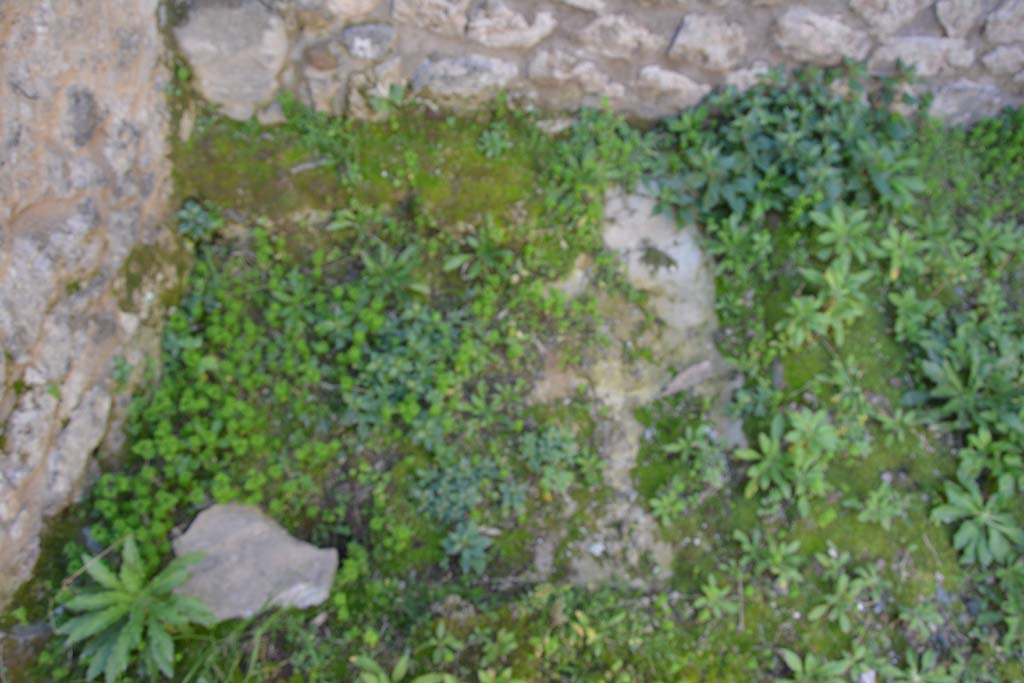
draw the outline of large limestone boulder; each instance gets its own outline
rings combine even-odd
[[[171,186],[167,144],[169,119],[165,102],[167,79],[162,39],[156,21],[158,0],[92,0],[85,2],[0,1],[0,292],[0,506],[0,609],[30,574],[38,556],[43,523],[77,499],[88,484],[93,454],[104,440],[114,445],[131,389],[119,394],[110,378],[115,356],[136,367],[157,347],[161,293],[176,282],[173,240],[164,227]],[[145,272],[138,272],[139,255],[162,254]],[[128,292],[127,272],[138,273],[139,279]]]
[[[328,597],[338,563],[337,549],[320,549],[292,537],[277,523],[252,506],[228,504],[210,507],[199,514],[185,533],[172,543],[177,556],[198,551],[206,556],[193,568],[191,578],[176,591],[201,599],[220,620],[251,617],[267,606],[304,608],[323,603]]]
[[[289,48],[288,36],[283,19],[256,0],[244,0],[241,4],[231,5],[216,3],[201,4],[190,12],[187,22],[175,30],[175,36],[184,55],[195,72],[197,87],[210,102],[220,105],[227,116],[241,120],[250,118],[257,109],[272,98],[278,86],[278,76],[285,64]]]

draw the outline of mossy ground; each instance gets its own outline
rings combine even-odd
[[[400,108],[381,123],[341,122],[285,101],[288,123],[270,128],[202,114],[174,155],[178,200],[223,217],[220,231],[197,238],[196,210],[181,213],[197,249],[190,279],[166,325],[162,378],[138,397],[128,426],[129,449],[117,470],[108,471],[45,555],[39,579],[24,590],[16,617],[39,619],[46,589],[77,568],[75,527],[85,521],[101,544],[135,534],[152,566],[166,559],[168,535],[210,502],[240,501],[261,505],[297,535],[340,550],[343,563],[328,603],[318,610],[284,612],[180,635],[179,680],[330,681],[355,679],[361,654],[389,668],[407,652],[417,673],[434,671],[481,683],[532,681],[850,681],[930,650],[964,682],[1019,679],[1020,647],[1012,641],[1012,560],[996,578],[962,561],[950,527],[929,521],[969,433],[942,423],[931,411],[894,428],[908,393],[933,389],[921,372],[922,348],[895,333],[906,322],[889,298],[902,288],[884,254],[857,262],[872,275],[857,294],[864,303],[839,335],[822,327],[798,344],[784,337],[793,299],[822,288],[804,274],[830,266],[808,212],[832,204],[875,209],[889,221],[924,221],[928,211],[977,220],[969,195],[981,191],[1001,218],[1013,214],[1020,187],[992,174],[988,147],[965,135],[939,146],[931,123],[913,124],[854,102],[839,101],[813,75],[791,88],[721,96],[706,107],[642,134],[609,114],[588,113],[560,139],[541,134],[529,116],[495,109],[461,119]],[[823,481],[801,502],[750,485],[752,461],[713,438],[705,405],[685,393],[642,407],[636,415],[647,431],[633,477],[642,502],[663,519],[660,532],[676,549],[673,578],[664,590],[564,585],[567,551],[608,495],[602,483],[596,433],[604,416],[585,388],[570,400],[536,406],[527,399],[543,364],[540,348],[556,348],[571,366],[603,352],[597,330],[644,299],[628,289],[600,244],[601,198],[615,181],[631,186],[642,175],[664,183],[663,209],[693,210],[717,264],[721,348],[745,375],[729,409],[742,419],[751,450],[784,414],[781,450],[790,458],[811,438],[798,432],[796,418],[817,414],[829,444]],[[842,143],[854,149],[851,130],[898,160],[917,157],[917,172],[949,193],[933,188],[913,210],[878,187],[919,187],[882,163],[850,153],[831,160],[845,187],[800,177]],[[544,285],[564,275],[580,255],[599,265],[602,299],[569,300]],[[81,669],[53,639],[32,670],[8,673],[16,680],[80,680]],[[950,259],[935,255],[913,283],[958,311],[981,305],[940,283]],[[563,538],[550,578],[534,575],[534,543],[543,535]],[[844,673],[800,676],[780,648],[834,662]],[[861,514],[884,481],[900,502],[885,523]],[[138,281],[155,255],[141,250],[125,269],[129,283]],[[948,171],[950,158],[979,170],[980,187]],[[802,157],[783,145],[784,135],[804,135]],[[990,267],[985,277],[1007,284],[1020,278]],[[728,232],[730,215],[744,219],[739,242]],[[1024,131],[1019,120],[993,139]],[[804,119],[796,132],[788,128],[794,110]],[[970,666],[996,676],[970,678]],[[844,599],[844,580],[859,588]]]

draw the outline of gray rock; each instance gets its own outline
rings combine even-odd
[[[450,108],[463,108],[478,105],[492,98],[518,78],[520,70],[515,63],[482,55],[461,56],[433,58],[420,65],[414,74],[412,82],[413,91],[442,106]]]
[[[589,97],[607,98],[612,101],[620,100],[626,96],[626,88],[621,84],[616,82],[597,64],[578,51],[558,48],[541,49],[529,63],[527,69],[529,78],[541,84],[559,86],[560,102],[567,102]]]
[[[975,61],[975,53],[963,39],[921,37],[900,37],[890,39],[879,47],[872,56],[869,65],[872,70],[884,70],[894,67],[898,61],[915,68],[916,74],[923,77],[948,76],[972,66]]]
[[[85,477],[90,457],[99,445],[106,431],[112,400],[110,395],[101,385],[93,388],[80,404],[70,414],[67,425],[61,432],[48,456],[48,479],[43,506],[43,515],[52,516],[60,512],[68,502],[77,499],[84,489]]]
[[[468,19],[467,12],[472,0],[393,0],[393,17],[396,22],[409,24],[418,28],[445,35],[454,36],[461,36],[465,31]]]
[[[681,109],[692,106],[700,102],[712,89],[709,85],[696,82],[684,74],[655,65],[650,65],[642,68],[638,77],[637,85],[641,92],[650,98],[663,100],[668,106]]]
[[[272,98],[278,86],[278,76],[284,65],[289,49],[288,38],[283,20],[259,2],[245,0],[239,5],[203,5],[191,12],[186,23],[174,32],[183,54],[194,70],[196,83],[203,96],[222,107],[223,112],[232,118],[244,120],[252,116],[258,108]]]
[[[66,115],[67,125],[70,130],[72,139],[75,145],[81,147],[87,144],[92,138],[99,121],[99,116],[95,97],[87,88],[79,87],[73,87],[64,92],[67,102]]]
[[[381,4],[381,0],[326,0],[326,8],[333,16],[341,20],[349,20],[362,17],[372,12],[375,8]]]
[[[124,413],[126,401],[113,410],[107,361],[115,352],[138,358],[158,346],[159,288],[153,286],[153,273],[145,273],[136,291],[153,299],[146,317],[130,332],[117,328],[123,260],[138,246],[159,241],[170,192],[165,87],[168,81],[163,39],[154,16],[155,0],[91,0],[87,3],[2,2],[0,59],[5,75],[0,81],[0,285],[0,357],[4,384],[21,378],[27,389],[14,396],[9,385],[0,406],[0,430],[4,435],[0,463],[0,610],[19,584],[32,573],[45,517],[58,513],[78,495],[97,443]]]
[[[537,12],[532,25],[524,15],[511,9],[503,0],[486,0],[470,15],[467,32],[469,38],[486,46],[494,48],[531,48],[552,33],[555,29],[557,22],[553,13],[548,11]]]
[[[342,41],[351,55],[357,59],[370,60],[378,60],[387,55],[394,41],[395,33],[393,28],[389,24],[375,23],[348,27],[341,34]]]
[[[742,92],[748,90],[759,82],[770,71],[770,67],[767,62],[761,61],[757,61],[748,68],[730,72],[726,77],[726,84]]]
[[[605,11],[606,5],[605,0],[559,0],[564,4],[568,5],[577,9],[598,13]]]
[[[939,0],[936,6],[936,14],[948,37],[961,38],[973,29],[982,15],[984,8],[981,0]]]
[[[320,604],[328,598],[338,562],[337,549],[320,549],[292,537],[277,523],[252,506],[229,504],[212,506],[199,514],[185,533],[172,543],[176,555],[199,552],[206,555],[193,569],[189,580],[176,591],[181,594],[193,596],[203,601],[220,620],[251,617],[267,607],[289,607],[304,608]]]
[[[747,51],[747,37],[743,27],[717,16],[702,14],[690,14],[685,17],[677,33],[669,51],[669,57],[688,60],[701,67],[716,71],[725,71],[734,68],[740,64]]]
[[[986,68],[993,73],[1001,75],[1013,74],[1024,70],[1024,47],[1008,46],[1000,46],[991,51],[981,59]]]
[[[614,14],[600,17],[586,26],[580,34],[581,43],[590,51],[605,57],[624,59],[660,51],[666,47],[666,41],[653,33],[625,14]]]
[[[877,31],[888,34],[895,32],[907,24],[929,4],[931,0],[851,0],[850,5],[856,11]]]
[[[20,236],[15,238],[9,248],[10,260],[8,268],[0,278],[0,337],[3,341],[3,350],[11,355],[15,362],[22,363],[29,361],[28,355],[39,336],[51,300],[57,289],[57,265],[55,257],[47,252],[44,246],[29,237]]]
[[[993,85],[966,80],[961,80],[941,88],[936,94],[930,111],[931,115],[935,116],[955,125],[967,124],[982,118],[994,116],[1007,107],[1020,106],[1024,100],[1011,97]]]
[[[871,47],[871,39],[867,33],[850,27],[836,17],[817,13],[801,7],[788,9],[778,20],[775,30],[775,39],[780,48],[789,56],[800,61],[826,66],[836,65],[846,58],[862,60],[866,57]]]
[[[992,42],[1003,43],[1024,42],[1024,0],[1005,0],[1002,4],[993,12],[989,16],[986,22],[985,35]]]
[[[338,67],[340,62],[333,45],[326,42],[321,42],[310,45],[303,50],[303,61],[306,66],[318,72],[334,72]]]

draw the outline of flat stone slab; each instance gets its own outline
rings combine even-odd
[[[232,504],[212,506],[199,514],[185,533],[172,543],[177,556],[193,552],[205,553],[204,559],[192,567],[192,576],[176,592],[201,599],[220,620],[251,617],[267,607],[310,607],[324,602],[328,597],[338,564],[337,550],[333,548],[321,549],[292,537],[287,531],[256,507]]]

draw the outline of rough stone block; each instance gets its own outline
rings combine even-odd
[[[1002,4],[993,12],[989,16],[986,22],[985,35],[989,40],[998,43],[1024,42],[1024,0],[1005,0]]]
[[[478,105],[492,98],[516,79],[519,75],[519,68],[515,63],[482,55],[431,58],[419,66],[413,76],[412,85],[414,92],[442,106],[456,109]]]
[[[656,35],[628,16],[621,14],[602,16],[590,23],[580,34],[581,43],[591,52],[610,58],[624,59],[665,50],[667,41]]]
[[[871,69],[877,71],[892,68],[898,61],[915,68],[916,74],[923,77],[949,76],[972,66],[975,61],[975,53],[964,40],[927,37],[891,38],[876,50],[869,63]]]
[[[194,71],[198,88],[207,99],[221,106],[224,114],[243,121],[252,116],[258,108],[272,98],[278,86],[278,76],[284,66],[289,47],[285,25],[281,18],[258,2],[245,2],[238,6],[204,5],[192,10],[186,23],[175,31],[178,44]]]
[[[779,19],[775,28],[775,39],[780,48],[791,58],[804,62],[825,66],[837,65],[845,58],[862,60],[866,57],[871,47],[871,39],[867,33],[850,27],[838,18],[814,12],[802,7],[796,7],[785,12]]]
[[[677,33],[669,51],[669,56],[676,59],[684,59],[704,68],[715,71],[725,71],[739,66],[747,50],[747,36],[742,26],[728,21],[718,16],[705,14],[692,14],[685,17]]]
[[[939,0],[936,6],[936,14],[946,33],[950,37],[961,38],[965,36],[975,27],[983,12],[984,8],[981,0]]]
[[[202,600],[220,620],[252,617],[266,607],[309,607],[322,603],[328,598],[338,562],[337,549],[321,549],[292,537],[277,523],[252,506],[229,504],[212,506],[199,514],[185,533],[172,543],[176,555],[198,552],[206,555],[192,570],[190,579],[175,591]]]
[[[452,36],[461,36],[466,30],[468,18],[467,13],[472,0],[394,0],[393,9],[393,17],[395,21],[440,34]]]
[[[930,4],[930,0],[851,0],[851,7],[861,15],[876,31],[886,34],[891,34],[902,28],[911,21]]]
[[[469,38],[485,46],[499,49],[526,48],[532,47],[548,36],[555,30],[557,23],[553,12],[543,11],[537,13],[532,24],[527,20],[526,16],[513,10],[502,0],[488,0],[476,8],[469,19],[467,34]]]

